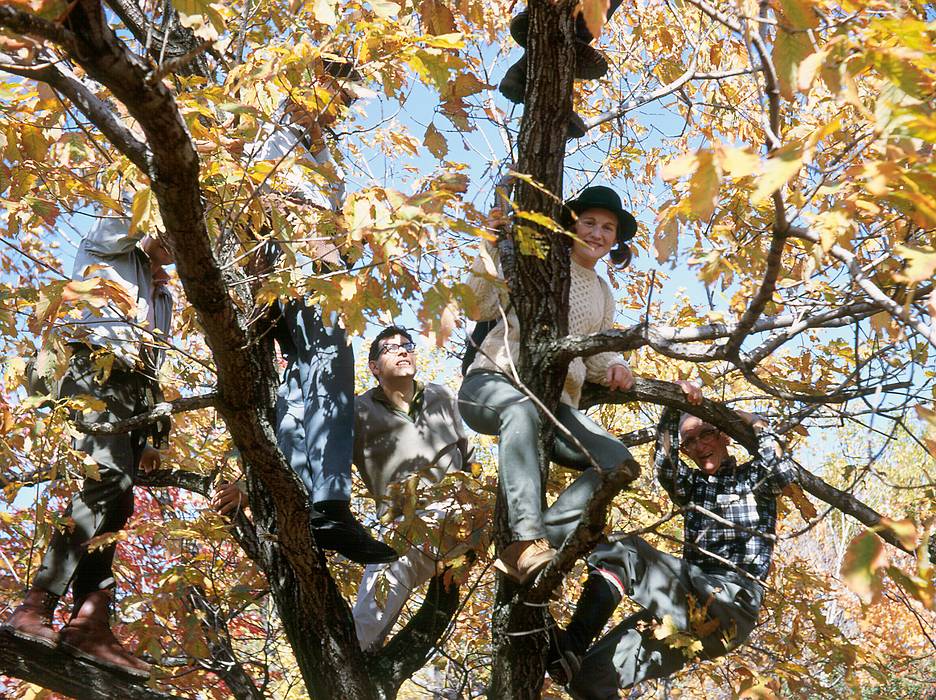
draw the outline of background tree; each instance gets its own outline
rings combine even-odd
[[[455,689],[490,688],[492,697],[537,697],[544,679],[541,608],[570,571],[567,595],[574,598],[577,560],[592,546],[617,485],[609,482],[594,501],[584,527],[528,590],[492,585],[477,566],[461,597],[453,579],[435,578],[416,612],[383,650],[361,654],[340,589],[348,593],[355,573],[330,574],[306,527],[308,499],[276,448],[271,419],[276,370],[265,317],[272,299],[307,295],[343,315],[350,330],[412,310],[441,344],[454,332],[458,306],[471,306],[458,253],[487,232],[472,202],[486,197],[501,162],[515,162],[514,225],[503,234],[516,253],[505,272],[523,335],[520,376],[548,409],[555,406],[569,358],[611,349],[631,351],[639,375],[669,379],[695,375],[727,402],[744,401],[771,415],[795,446],[816,429],[847,423],[863,431],[840,473],[801,471],[803,490],[785,522],[786,533],[836,547],[846,580],[863,599],[858,617],[898,608],[917,624],[901,654],[924,667],[932,648],[933,571],[926,553],[933,516],[931,374],[934,199],[933,33],[925,5],[785,0],[717,7],[698,1],[625,4],[602,34],[614,65],[606,80],[572,88],[574,2],[530,2],[529,82],[521,120],[500,111],[485,90],[503,72],[507,7],[498,3],[273,1],[152,3],[36,0],[0,6],[5,99],[0,139],[6,219],[3,290],[5,496],[15,505],[2,519],[11,600],[41,552],[65,485],[13,501],[23,487],[90,468],[66,447],[65,405],[38,415],[20,387],[25,357],[44,345],[43,372],[59,372],[53,327],[79,305],[113,303],[107,288],[69,284],[62,273],[77,235],[69,230],[93,207],[122,212],[121,194],[131,188],[134,228],[161,227],[176,252],[184,296],[169,371],[176,422],[173,470],[159,474],[132,531],[142,543],[122,609],[141,645],[169,671],[160,688],[142,688],[59,654],[39,657],[4,638],[0,658],[8,673],[63,692],[93,697],[204,693],[207,670],[239,697],[288,694],[299,683],[314,697],[391,697],[436,651],[466,641],[453,664]],[[261,230],[301,248],[329,220],[274,193],[283,168],[250,161],[243,149],[292,85],[293,98],[320,109],[335,109],[317,86],[323,57],[354,55],[383,96],[346,124],[344,164],[361,185],[347,199],[340,227],[353,268],[349,273],[301,279],[288,270],[271,274],[256,264]],[[819,563],[786,563],[772,578],[764,632],[735,658],[709,666],[692,682],[753,693],[804,688],[821,694],[883,680],[894,648],[875,654],[817,603],[843,593],[828,582],[817,588]],[[586,338],[567,338],[568,238],[554,227],[563,195],[596,176],[620,186],[646,225],[637,246],[696,274],[701,282],[680,296],[664,271],[614,274],[623,314],[635,325]],[[250,561],[237,554],[220,520],[192,515],[214,477],[236,473],[238,458],[245,467],[252,517],[238,519],[232,535]],[[679,538],[660,492],[646,479],[610,510],[615,529]],[[647,379],[625,394],[591,389],[588,402],[684,405],[674,385]],[[646,408],[602,409],[603,420],[637,444],[655,420]],[[721,402],[697,410],[745,444],[751,439]],[[920,469],[895,480],[888,459],[895,446],[914,450]],[[383,112],[394,102],[428,123],[420,143],[400,120]],[[586,139],[566,145],[566,119],[573,106],[586,115]],[[608,2],[585,0],[580,8],[597,34]],[[501,135],[510,150],[483,160],[468,152]],[[877,531],[848,532],[839,513]],[[493,641],[488,648],[483,621],[491,612]],[[818,677],[804,660],[826,661]]]

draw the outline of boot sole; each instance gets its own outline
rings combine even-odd
[[[1,625],[0,632],[5,633],[19,640],[43,646],[49,649],[54,650],[59,647],[59,640],[51,640],[47,638],[29,634],[16,629],[7,625]]]
[[[84,651],[68,643],[62,642],[60,646],[62,650],[77,658],[88,662],[94,665],[145,680],[150,678],[152,672],[138,669],[108,661]]]

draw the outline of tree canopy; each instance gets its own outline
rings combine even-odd
[[[607,0],[531,0],[526,105],[511,108],[494,87],[518,53],[506,29],[515,5],[498,1],[208,0],[13,0],[0,6],[0,192],[5,210],[0,252],[0,339],[4,368],[0,398],[1,598],[12,605],[34,572],[64,499],[95,464],[68,446],[76,431],[127,430],[127,425],[70,424],[75,399],[48,406],[25,390],[28,358],[50,380],[66,370],[58,327],[85,307],[128,304],[123,290],[102,280],[70,281],[76,244],[94,216],[129,215],[136,235],[159,231],[176,254],[176,315],[162,379],[174,425],[167,468],[143,480],[132,525],[120,534],[119,607],[126,634],[159,665],[159,675],[146,687],[57,652],[40,654],[6,637],[0,639],[0,687],[15,697],[36,697],[38,686],[80,697],[424,697],[443,690],[453,697],[564,697],[544,676],[545,635],[534,633],[546,601],[560,620],[570,614],[585,572],[581,560],[601,531],[640,532],[671,550],[679,547],[679,516],[648,470],[624,492],[608,478],[577,533],[530,589],[495,581],[490,543],[498,538],[496,462],[484,438],[478,473],[453,483],[451,496],[476,503],[478,517],[464,532],[480,550],[431,580],[381,651],[360,652],[346,602],[360,578],[360,567],[324,559],[307,527],[308,497],[276,446],[271,420],[277,369],[269,319],[273,301],[301,297],[339,314],[352,335],[394,319],[417,326],[426,338],[422,374],[457,386],[455,364],[476,302],[463,279],[482,238],[507,244],[506,283],[521,326],[520,378],[548,409],[556,405],[569,359],[608,350],[628,351],[638,384],[626,393],[589,385],[584,396],[598,420],[634,448],[645,466],[659,405],[692,410],[749,447],[752,437],[730,407],[752,408],[771,418],[800,467],[800,489],[782,503],[778,548],[760,626],[747,646],[716,662],[698,663],[663,685],[688,697],[923,697],[936,673],[933,554],[936,434],[933,370],[936,252],[936,15],[923,2],[627,0],[606,24]],[[561,201],[591,182],[613,185],[640,222],[632,267],[608,270],[619,308],[618,329],[585,337],[566,335],[570,239],[558,224]],[[329,115],[335,166],[287,156],[277,162],[256,160],[251,146],[287,96],[310,112]],[[601,81],[573,82],[575,13],[582,13],[612,67]],[[245,474],[251,512],[228,523],[205,508],[213,483]],[[343,110],[325,64],[352,59],[373,95]],[[297,167],[316,188],[347,187],[339,215],[289,196]],[[301,263],[323,237],[338,241],[350,270],[317,274]],[[671,382],[698,379],[710,400],[693,408]],[[498,191],[513,213],[500,230],[486,217]],[[285,262],[271,269],[262,252],[270,239],[286,243]],[[572,109],[584,116],[586,136],[565,141]],[[663,626],[656,633],[692,653],[694,640]],[[567,485],[569,475],[554,469],[549,494]],[[361,487],[354,507],[370,509]],[[362,364],[359,389],[371,382]]]

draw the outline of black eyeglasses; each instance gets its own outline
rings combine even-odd
[[[702,442],[711,438],[718,434],[719,430],[715,428],[712,427],[701,430],[696,436],[680,440],[680,449],[685,450],[690,450],[692,449]]]
[[[387,353],[398,354],[402,349],[409,353],[413,353],[416,348],[415,343],[411,342],[407,342],[403,344],[391,343],[384,344],[380,349],[378,356]]]

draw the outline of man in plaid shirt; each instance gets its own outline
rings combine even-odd
[[[637,536],[598,546],[589,558],[589,576],[569,627],[553,634],[547,670],[556,682],[569,683],[570,694],[577,700],[619,698],[618,691],[645,680],[669,676],[695,657],[712,658],[723,655],[746,641],[756,623],[775,540],[776,498],[794,479],[795,471],[766,422],[753,414],[737,412],[754,428],[758,438],[757,455],[740,466],[728,452],[729,436],[694,416],[666,408],[659,424],[655,455],[657,479],[684,515],[683,559],[659,551]],[[642,607],[589,649],[625,593]],[[690,382],[677,382],[692,404],[702,403],[701,390]],[[680,450],[698,466],[690,469],[679,457]]]

